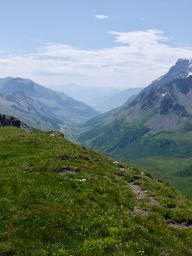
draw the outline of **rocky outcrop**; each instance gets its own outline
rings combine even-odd
[[[30,132],[32,129],[28,127],[25,123],[22,122],[18,119],[12,116],[4,115],[5,114],[0,114],[0,127],[5,126],[12,126],[23,129],[26,131]]]

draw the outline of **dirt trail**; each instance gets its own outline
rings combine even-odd
[[[157,199],[153,196],[147,194],[148,191],[147,190],[143,190],[141,186],[137,184],[131,183],[127,183],[128,185],[131,189],[136,197],[137,200],[147,200],[151,206],[155,205],[159,205],[159,203]],[[135,205],[133,211],[136,214],[141,214],[145,216],[148,216],[151,211],[151,208],[145,207],[140,207],[139,205]],[[185,228],[192,228],[192,224],[188,225],[190,224],[183,223],[171,222],[171,220],[167,221],[169,226],[173,228],[178,228],[176,229]],[[121,166],[119,162],[117,161],[113,162],[113,163],[117,169],[117,170],[122,171],[115,174],[119,176],[124,176],[124,171],[129,170],[129,169],[130,168]]]
[[[147,191],[144,191],[141,187],[141,186],[131,183],[129,183],[129,186],[132,190],[135,195],[137,200],[144,200],[144,199],[148,200],[151,205],[155,205],[159,204],[157,200],[153,197],[146,194]],[[151,210],[150,208],[135,206],[134,209],[134,213],[139,214],[148,215]]]
[[[129,183],[129,185],[135,195],[137,200],[141,200],[144,199],[148,200],[151,205],[157,205],[160,203],[152,196],[150,196],[146,194],[147,191],[142,190],[142,188],[138,185],[131,183]],[[146,216],[150,213],[151,209],[150,208],[135,206],[134,209],[134,213],[137,214],[141,214]],[[189,225],[185,223],[169,222],[169,226],[175,228],[179,229],[182,228],[192,228],[192,224]]]
[[[144,199],[148,200],[151,205],[157,205],[158,203],[158,201],[152,196],[147,195],[146,192],[148,191],[145,191],[138,185],[131,183],[129,183],[129,185],[138,200]]]

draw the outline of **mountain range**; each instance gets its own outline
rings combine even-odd
[[[101,112],[106,112],[112,110],[121,106],[125,103],[128,102],[132,101],[142,89],[143,88],[128,88],[130,89],[121,90],[115,93],[114,93],[110,96],[109,96],[102,100],[104,101],[98,103],[95,107],[95,108]]]
[[[22,121],[15,117],[0,114],[0,172],[1,178],[0,183],[1,189],[0,206],[1,224],[0,255],[71,255],[76,256],[83,255],[87,256],[104,255],[168,255],[172,256],[191,255],[192,215],[191,209],[192,201],[165,181],[148,173],[107,157],[96,152],[66,140],[62,133],[53,131],[44,132],[36,129],[32,129]],[[117,159],[136,159],[143,166],[141,156],[162,155],[178,155],[181,163],[183,155],[187,156],[188,164],[186,168],[177,171],[178,187],[182,187],[182,191],[191,193],[192,159],[192,139],[190,94],[192,90],[191,62],[187,60],[180,60],[169,71],[166,75],[155,81],[141,92],[133,100],[128,100],[123,106],[89,120],[83,125],[83,120],[90,117],[84,116],[76,120],[77,113],[72,106],[82,105],[87,108],[85,104],[77,102],[65,95],[50,90],[36,84],[29,80],[8,78],[0,82],[1,96],[1,104],[5,110],[14,111],[29,123],[30,114],[36,120],[37,116],[46,127],[49,122],[44,120],[40,114],[48,116],[55,125],[52,115],[59,120],[55,129],[61,129],[64,118],[69,125],[73,124],[85,130],[79,137],[80,141]],[[69,118],[60,106],[73,113]],[[183,67],[187,63],[186,68],[181,72],[179,66]],[[163,168],[168,174],[168,166]],[[185,190],[187,183],[189,192]],[[98,113],[93,110],[93,115]],[[62,119],[58,118],[62,113]]]
[[[98,114],[96,110],[89,106],[68,96],[63,93],[57,92],[50,89],[44,87],[28,79],[7,77],[9,78],[0,79],[0,112],[4,114],[12,115],[18,118],[30,126],[40,129],[45,130],[49,130],[54,129],[59,130],[63,130],[67,131],[73,129],[73,127],[80,123],[85,121]]]
[[[192,60],[184,59],[179,59],[176,63],[165,75],[154,81],[137,95],[134,100],[126,103],[121,107],[92,119],[87,122],[84,128],[85,130],[79,137],[79,141],[85,145],[93,148],[121,160],[126,161],[151,156],[192,156],[192,141],[191,137],[192,125]]]
[[[28,79],[16,78],[6,78],[0,80],[0,111],[4,114],[12,115],[18,118],[25,124],[34,128],[45,130],[57,130],[65,133],[65,137],[74,140],[79,143],[92,148],[118,160],[129,162],[134,166],[146,169],[157,176],[164,178],[185,192],[191,195],[191,184],[192,148],[192,106],[191,102],[192,80],[192,61],[187,59],[180,59],[165,75],[154,81],[137,95],[128,98],[126,102],[122,106],[100,115],[99,113],[91,107],[68,96],[62,93],[51,90],[39,85]],[[4,121],[19,124],[17,120],[8,118]]]
[[[62,86],[61,90],[68,95],[89,105],[96,109],[98,111],[102,113],[109,111],[122,105],[130,98],[130,99],[139,93],[142,89],[143,88],[137,88],[121,89],[106,87],[97,87],[91,86],[89,87],[72,84],[73,85],[66,85]]]

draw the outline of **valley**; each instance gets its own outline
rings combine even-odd
[[[97,115],[98,113],[95,109],[62,93],[49,89],[38,84],[29,79],[8,77],[0,80],[0,113],[14,116],[18,118],[30,126],[37,129],[46,130],[50,130],[54,129],[63,131],[70,134],[69,131],[73,130],[73,127]]]
[[[168,181],[181,190],[189,195],[192,195],[191,182],[191,176],[183,177],[178,177],[175,173],[181,170],[184,164],[187,169],[192,155],[192,145],[191,122],[192,112],[190,100],[191,86],[191,76],[187,74],[191,72],[191,61],[186,59],[181,59],[161,78],[154,81],[137,95],[133,99],[129,98],[125,104],[106,113],[100,114],[95,110],[87,105],[61,93],[48,89],[37,84],[30,80],[18,78],[8,78],[0,80],[0,111],[5,114],[10,114],[16,116],[29,126],[36,129],[64,131],[65,137],[77,143],[79,143],[103,153],[108,156],[121,161],[130,163],[142,169],[145,169],[155,175]],[[171,159],[175,159],[177,165],[173,165]],[[91,91],[87,93],[91,96]]]
[[[88,87],[73,84],[71,85],[66,85],[62,86],[60,90],[61,90],[68,95],[91,106],[101,113],[104,113],[113,109],[119,107],[125,103],[130,99],[131,100],[140,92],[141,92],[143,88],[131,88],[125,89],[101,87],[86,86]]]
[[[116,1],[90,0],[7,0],[1,2],[0,29],[1,33],[0,48],[0,256],[192,256],[192,34],[190,33],[192,1],[186,0],[153,1],[127,0]]]
[[[122,161],[133,163],[137,166],[142,166],[153,173],[158,173],[159,177],[164,178],[185,192],[192,194],[190,177],[183,178],[172,175],[172,172],[180,171],[180,165],[174,167],[167,162],[168,168],[164,165],[164,159],[174,158],[176,159],[186,159],[186,163],[192,156],[192,135],[191,131],[192,113],[191,103],[192,81],[191,71],[192,67],[191,60],[183,59],[179,59],[176,63],[165,75],[154,81],[147,87],[140,92],[133,101],[126,103],[121,107],[89,120],[84,126],[84,132],[83,130],[77,139],[82,144],[104,153],[109,156]],[[152,159],[150,163],[148,159]],[[158,161],[153,160],[158,158]]]

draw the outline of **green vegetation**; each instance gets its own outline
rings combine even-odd
[[[192,90],[192,77],[185,76],[190,65],[188,61],[178,60],[174,66],[170,68],[168,72],[153,82],[139,93],[132,102],[127,102],[121,107],[117,109],[96,117],[89,121],[80,132],[77,140],[82,144],[103,153],[120,161],[128,162],[139,168],[144,168],[153,174],[170,182],[175,186],[189,195],[192,195],[192,160],[192,114],[191,101],[189,94]]]
[[[122,122],[122,120],[117,120],[114,122],[110,124],[112,125],[105,124],[97,126],[90,131],[86,132],[79,136],[79,141],[85,145],[104,153],[121,161],[125,161],[154,156],[163,156],[188,157],[192,157],[192,134],[189,130],[188,132],[181,130],[179,130],[176,132],[163,131],[154,133],[149,129],[145,127],[140,124],[130,126]]]
[[[175,174],[180,177],[188,177],[192,176],[192,166],[190,166],[192,165],[188,166],[184,169],[180,171],[179,171]]]
[[[130,160],[130,164],[136,167],[144,169],[148,171],[153,175],[162,179],[166,180],[179,189],[184,192],[188,195],[192,196],[192,175],[191,170],[192,162],[192,158],[188,158],[164,157],[148,157],[146,158],[139,159],[131,161]]]
[[[109,127],[103,125],[103,130],[98,130],[101,126],[95,127],[95,129],[81,135],[80,138],[80,142],[85,142],[84,144],[104,153],[109,156],[124,162],[129,162],[138,168],[145,169],[151,173],[170,182],[178,188],[189,195],[192,195],[192,175],[190,175],[192,172],[188,170],[192,164],[192,135],[191,131],[180,130],[173,132],[164,131],[153,133],[141,125],[127,126],[123,123],[117,121]]]
[[[34,256],[63,255],[67,256],[138,255],[162,255],[187,256],[192,255],[191,241],[192,231],[191,225],[192,221],[191,201],[166,183],[154,178],[135,169],[120,164],[116,164],[106,157],[64,140],[59,133],[46,133],[38,132],[28,133],[16,128],[0,128],[0,221],[0,255],[30,255]],[[132,189],[131,184],[139,187],[147,195],[139,199]]]

